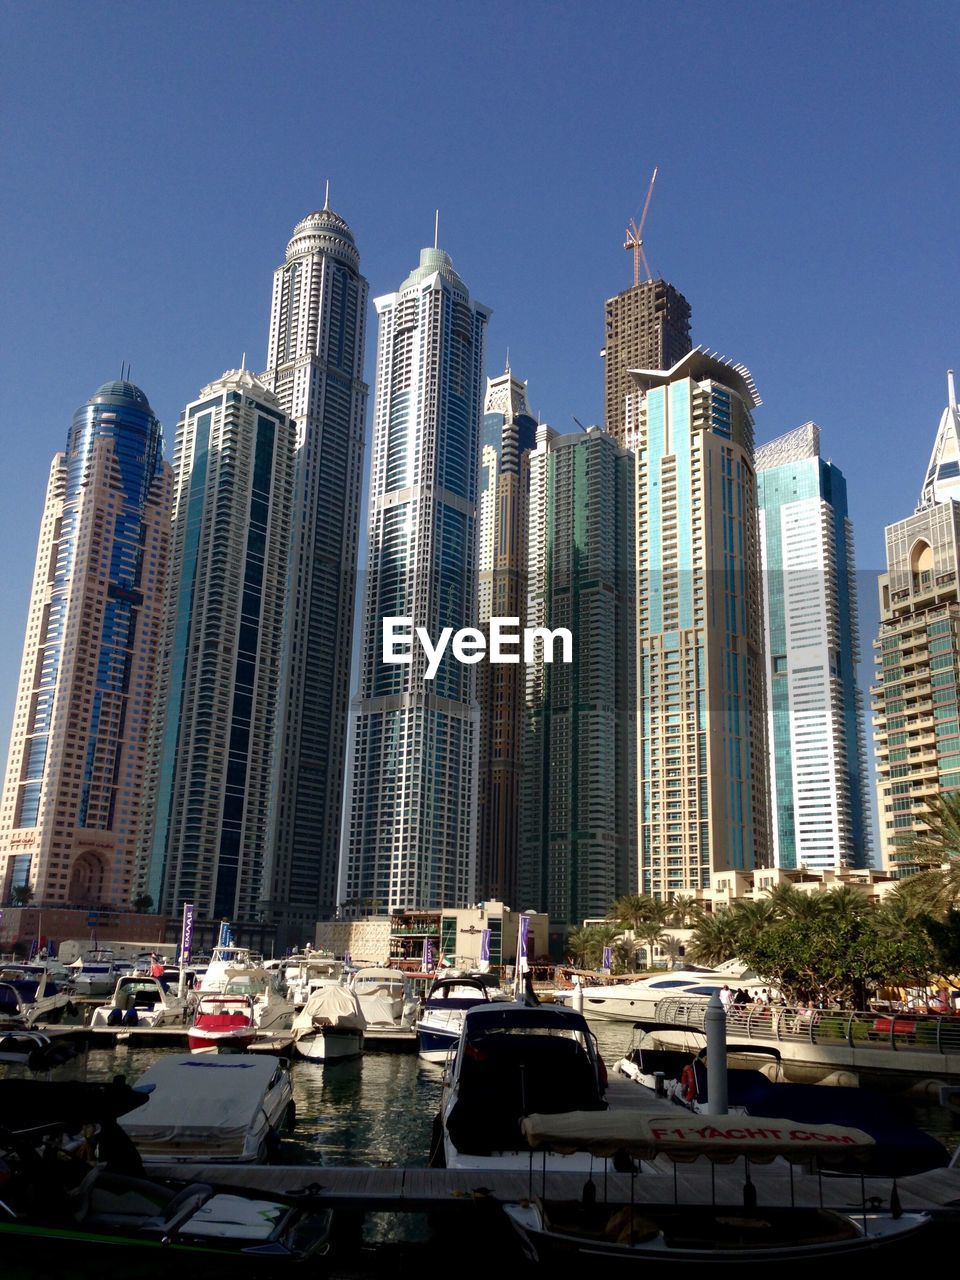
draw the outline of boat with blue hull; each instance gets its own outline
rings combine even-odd
[[[421,1014],[416,1024],[420,1057],[427,1061],[442,1063],[457,1046],[467,1011],[477,1006],[505,999],[493,976],[477,973],[444,976],[436,979],[428,992]]]

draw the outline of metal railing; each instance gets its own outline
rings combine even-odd
[[[903,1012],[895,1013],[867,1011],[813,1010],[800,1007],[778,1006],[751,1007],[733,1006],[727,1013],[727,1038],[765,1043],[799,1043],[846,1046],[850,1048],[885,1049],[898,1052],[922,1052],[946,1055],[960,1054],[960,1017]],[[654,1021],[661,1027],[672,1026],[703,1031],[707,1002],[703,999],[697,1000],[672,997],[657,1002]]]

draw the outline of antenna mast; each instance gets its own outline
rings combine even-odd
[[[644,252],[642,235],[650,204],[654,185],[659,170],[655,166],[649,185],[639,224],[632,219],[627,229],[624,249],[628,251],[632,250],[634,259],[634,288],[640,284],[640,267],[641,259],[646,273],[644,278],[645,282],[652,279],[652,274]]]

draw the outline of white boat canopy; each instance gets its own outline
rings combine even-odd
[[[704,1155],[717,1162],[745,1157],[758,1162],[781,1157],[798,1164],[816,1160],[826,1164],[844,1163],[876,1145],[874,1138],[859,1129],[827,1124],[810,1126],[788,1120],[758,1117],[702,1116],[695,1120],[675,1120],[672,1116],[618,1111],[533,1114],[521,1121],[524,1134],[532,1149],[547,1148],[560,1152],[585,1151],[604,1158],[623,1150],[636,1157],[650,1159],[663,1152],[676,1161],[688,1161]]]
[[[342,1030],[364,1031],[366,1020],[354,993],[343,986],[327,986],[314,991],[291,1025],[296,1038],[313,1033],[319,1026],[326,1025]]]

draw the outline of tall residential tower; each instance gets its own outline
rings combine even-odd
[[[350,226],[326,205],[298,223],[274,278],[267,369],[261,378],[297,427],[297,473],[283,703],[284,724],[277,757],[275,858],[271,913],[281,929],[281,943],[311,938],[315,920],[335,909],[349,702],[367,388],[363,380],[364,339],[368,288]]]
[[[713,872],[750,869],[769,862],[769,843],[763,624],[752,411],[760,402],[750,372],[697,347],[669,370],[631,371],[635,390],[628,400],[627,432],[637,449],[637,606],[641,889],[662,899],[710,886]]]
[[[257,921],[269,891],[272,850],[270,829],[274,758],[280,703],[281,660],[294,486],[294,428],[272,394],[246,370],[232,370],[202,389],[179,419],[174,453],[175,487],[173,552],[167,608],[164,681],[166,716],[158,749],[157,799],[148,890],[168,914],[178,914],[185,901],[195,904],[199,926],[226,916],[245,924]]]
[[[927,801],[938,793],[960,790],[960,416],[952,371],[948,373],[948,404],[944,410],[915,514],[886,528],[886,573],[880,577],[880,630],[875,646],[876,683],[872,690],[880,835],[884,868],[896,869],[909,863],[902,847],[926,829]]]
[[[531,451],[536,445],[537,423],[528,410],[525,384],[513,376],[508,363],[504,374],[487,382],[481,440],[479,512],[479,620],[481,629],[488,634],[490,617],[516,617],[521,628],[526,627],[527,599],[527,538]],[[477,894],[480,900],[495,899],[517,905],[517,863],[519,828],[521,760],[524,713],[524,676],[521,664],[483,664],[476,667],[480,715],[479,820]]]
[[[473,300],[447,254],[435,246],[421,251],[420,263],[395,292],[375,300],[380,319],[360,684],[353,734],[351,803],[345,824],[340,896],[349,911],[457,906],[473,901],[476,870],[478,713],[475,666],[459,662],[448,649],[434,679],[427,678],[427,659],[419,641],[408,649],[409,662],[383,662],[383,619],[407,618],[436,644],[443,628],[461,629],[477,622],[476,539],[477,469],[487,308]]]
[[[847,513],[846,481],[837,467],[820,457],[820,430],[812,421],[756,450],[756,463],[763,576],[769,707],[769,739],[774,865],[817,870],[867,866],[869,849],[865,803],[865,756],[862,708],[856,677],[859,648],[852,529]]]
[[[519,882],[521,908],[548,912],[552,923],[567,926],[607,913],[616,897],[636,891],[636,685],[634,519],[634,456],[600,428],[558,437],[542,426],[531,462],[528,626],[569,629],[572,640],[572,662],[562,662],[557,644],[551,662],[544,661],[544,648],[538,644],[533,662],[527,664],[522,823]]]
[[[127,381],[105,383],[74,416],[65,451],[53,459],[42,520],[0,819],[0,881],[4,894],[24,885],[42,902],[129,909],[134,889],[135,848],[144,796],[147,733],[160,663],[163,601],[169,545],[171,469],[162,459],[162,431],[143,391]]]

